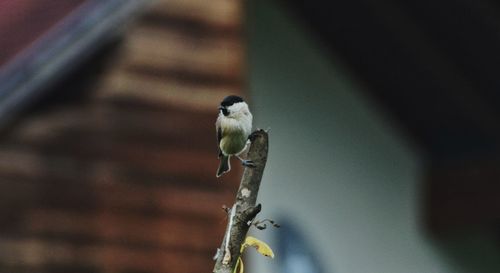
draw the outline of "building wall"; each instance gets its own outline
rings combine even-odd
[[[210,272],[215,264],[212,258],[221,242],[226,224],[222,205],[231,206],[242,170],[236,163],[232,172],[220,179],[215,178],[218,161],[214,126],[219,102],[229,93],[242,94],[242,65],[241,2],[232,0],[166,0],[156,2],[128,29],[119,45],[103,50],[73,75],[53,88],[48,96],[2,131],[0,138],[0,272],[11,273],[40,272],[45,273],[65,272],[98,273]]]
[[[261,189],[259,199],[263,206],[261,217],[284,219],[298,227],[314,249],[320,264],[329,273],[388,273],[457,272],[423,234],[419,214],[420,188],[423,166],[422,156],[411,147],[370,100],[363,96],[361,84],[357,83],[334,57],[327,54],[297,20],[274,1],[257,0],[249,2],[248,19],[249,41],[249,83],[255,117],[255,126],[262,128],[270,127],[270,154]],[[278,266],[280,253],[276,253],[277,259],[272,261],[250,254],[251,263],[246,267],[253,272],[281,272]],[[276,248],[279,229],[269,229],[265,231],[253,231],[257,237],[263,238]]]

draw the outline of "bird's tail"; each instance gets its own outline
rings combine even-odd
[[[225,173],[230,171],[231,167],[230,165],[229,156],[227,156],[223,155],[220,159],[220,163],[219,167],[217,171],[216,177],[219,177]]]

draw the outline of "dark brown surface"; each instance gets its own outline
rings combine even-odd
[[[478,161],[474,162],[448,164],[432,168],[427,177],[428,178],[427,185],[431,188],[425,192],[429,193],[426,197],[426,223],[433,232],[440,233],[445,233],[448,231],[462,231],[473,230],[484,226],[495,227],[500,220],[500,205],[499,201],[500,183],[500,161]]]

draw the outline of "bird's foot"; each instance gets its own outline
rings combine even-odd
[[[251,168],[255,168],[256,166],[256,164],[251,160],[243,160],[241,161],[243,166]]]

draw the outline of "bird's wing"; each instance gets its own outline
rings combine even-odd
[[[222,137],[222,130],[220,126],[220,122],[217,118],[216,125],[217,140],[218,156],[219,158],[223,156],[222,152],[220,148],[220,144]]]

